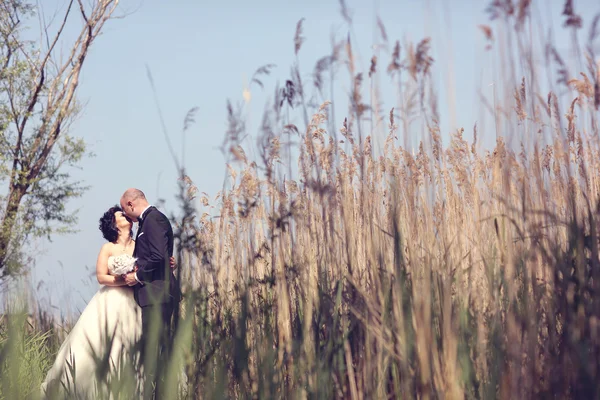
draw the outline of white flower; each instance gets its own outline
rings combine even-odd
[[[114,256],[109,264],[109,271],[111,275],[117,276],[128,273],[133,271],[136,263],[137,259],[127,254],[121,254],[123,255]]]

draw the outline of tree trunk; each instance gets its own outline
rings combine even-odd
[[[0,270],[3,270],[3,275],[9,274],[5,267],[6,267],[6,261],[8,254],[8,250],[11,239],[13,235],[13,231],[21,201],[27,190],[27,185],[20,184],[14,185],[14,183],[11,187],[6,207],[0,228]]]

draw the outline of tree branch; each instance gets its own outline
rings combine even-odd
[[[19,132],[21,135],[28,120],[30,114],[33,110],[38,101],[40,93],[43,87],[45,79],[45,68],[48,61],[49,60],[53,50],[62,34],[64,28],[66,24],[73,2],[73,0],[71,0],[68,7],[64,17],[61,25],[57,33],[42,62],[39,67],[39,80],[35,88],[31,98],[24,117],[22,121],[20,127]]]
[[[49,96],[48,113],[54,114],[57,108],[59,108],[58,115],[54,118],[54,123],[50,129],[40,133],[36,139],[35,148],[29,153],[34,156],[41,149],[40,153],[29,172],[28,179],[33,179],[39,174],[60,134],[62,124],[70,109],[74,94],[79,82],[79,77],[83,63],[87,55],[89,48],[94,40],[100,32],[105,22],[108,20],[118,4],[118,0],[113,2],[113,7],[107,11],[108,5],[111,1],[97,5],[101,8],[94,9],[91,15],[91,20],[86,16],[84,10],[82,9],[83,18],[87,21],[86,27],[82,31],[67,62],[65,62],[61,71],[64,72],[69,65],[74,62],[73,67],[65,79],[63,86],[54,103],[54,108],[50,103],[50,93]],[[40,144],[45,135],[42,133],[47,133],[47,139],[42,147]],[[58,79],[62,75],[60,72],[52,87],[56,87]],[[77,55],[76,50],[81,46]],[[78,0],[80,5],[82,1]]]

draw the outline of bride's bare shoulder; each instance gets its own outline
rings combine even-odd
[[[115,246],[115,244],[110,242],[107,242],[101,247],[100,252],[105,254],[109,256],[112,254]]]

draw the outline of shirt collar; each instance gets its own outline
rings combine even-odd
[[[138,220],[142,220],[144,215],[146,212],[151,206],[152,205],[148,205],[142,212],[138,218]]]

